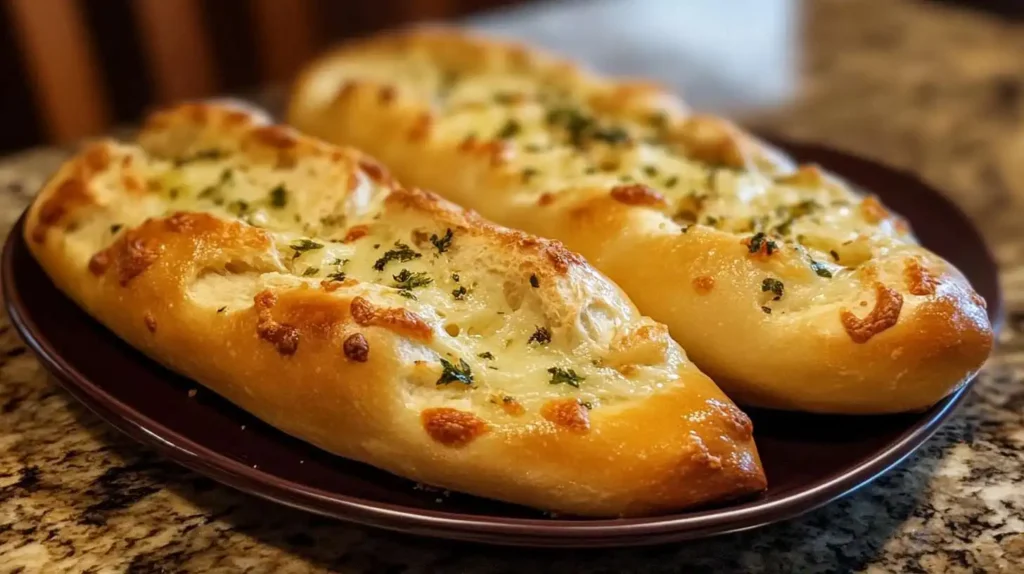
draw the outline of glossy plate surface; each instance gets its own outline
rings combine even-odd
[[[755,437],[769,481],[769,490],[756,498],[728,506],[644,519],[598,520],[551,518],[533,510],[459,494],[425,490],[402,478],[328,454],[276,430],[191,381],[166,370],[118,339],[56,290],[28,252],[18,222],[3,250],[2,275],[5,303],[14,325],[60,385],[114,426],[183,465],[246,492],[298,508],[359,523],[418,534],[499,544],[574,547],[648,544],[696,538],[757,527],[801,514],[842,496],[870,482],[922,445],[969,392],[969,385],[926,412],[908,415],[872,417],[813,416],[748,409],[755,426]],[[970,222],[952,203],[915,178],[880,165],[821,147],[774,141],[800,161],[818,163],[857,185],[878,194],[886,204],[909,219],[921,242],[959,267],[989,304],[989,316],[997,324],[1001,307],[996,265]],[[194,399],[187,396],[190,389],[199,389]]]

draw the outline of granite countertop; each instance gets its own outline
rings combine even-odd
[[[319,572],[689,571],[714,572],[1024,572],[1024,225],[1024,26],[931,3],[914,2],[822,0],[809,3],[802,15],[799,78],[792,100],[778,108],[744,114],[744,122],[798,138],[823,142],[915,171],[950,194],[978,223],[1000,263],[1009,316],[998,346],[967,404],[921,451],[867,488],[798,519],[753,531],[695,543],[636,549],[566,552],[495,548],[409,537],[319,518],[243,495],[166,461],[113,430],[51,383],[4,318],[0,323],[0,572],[175,572],[182,571]],[[0,225],[4,235],[66,151],[41,148],[0,160]]]

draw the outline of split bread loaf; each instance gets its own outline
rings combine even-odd
[[[665,324],[693,361],[740,404],[826,413],[886,413],[925,409],[965,383],[985,361],[993,341],[984,301],[952,265],[917,244],[907,223],[873,197],[863,196],[816,166],[800,166],[721,118],[691,114],[679,99],[649,83],[607,79],[537,49],[452,29],[426,28],[388,34],[346,45],[318,59],[301,74],[290,97],[288,120],[300,129],[334,142],[354,145],[374,155],[404,182],[430,189],[499,223],[563,242],[620,285],[642,312]]]
[[[765,480],[751,436],[751,421],[689,360],[664,327],[643,316],[613,283],[558,243],[494,225],[431,194],[401,187],[369,156],[308,138],[233,107],[187,104],[152,115],[135,144],[98,141],[67,162],[46,185],[28,212],[24,234],[35,256],[58,287],[120,337],[173,370],[189,376],[281,430],[330,451],[427,484],[564,513],[591,516],[644,515],[734,498],[763,490]]]

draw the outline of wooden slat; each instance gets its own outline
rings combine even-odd
[[[76,3],[68,0],[9,0],[6,4],[11,12],[36,96],[40,101],[45,124],[52,140],[63,143],[101,132],[108,124],[109,114],[93,48]]]
[[[204,27],[200,0],[136,0],[133,4],[155,84],[157,98],[161,104],[213,94],[218,88],[210,41]]]
[[[317,12],[314,0],[253,0],[253,7],[257,42],[264,81],[283,82],[290,80],[300,66],[314,55],[321,43],[321,39],[317,22]]]
[[[400,18],[404,21],[438,20],[453,15],[457,10],[457,0],[401,0]]]

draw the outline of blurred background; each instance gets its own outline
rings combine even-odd
[[[63,143],[101,133],[116,124],[134,121],[154,104],[216,94],[254,93],[258,88],[283,85],[303,62],[329,44],[392,27],[428,20],[446,20],[534,42],[582,60],[606,72],[652,77],[681,92],[692,106],[710,111],[735,114],[783,101],[799,82],[801,15],[812,0],[139,0],[0,0],[0,154],[42,143]],[[947,1],[1015,16],[1024,13],[1020,0]]]

